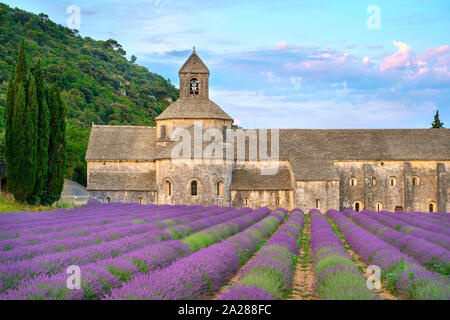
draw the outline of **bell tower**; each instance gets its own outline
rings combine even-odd
[[[209,78],[210,74],[209,70],[204,63],[196,53],[195,51],[195,47],[193,47],[193,52],[184,64],[179,71],[180,87],[180,98],[197,99],[209,99]]]
[[[219,106],[209,99],[209,81],[210,71],[197,54],[194,47],[191,54],[179,71],[180,87],[179,89],[180,95],[179,99],[175,101],[168,107],[156,118],[157,136],[157,145],[165,146],[169,143],[171,134],[177,128],[189,128],[193,127],[194,123],[201,123],[203,129],[214,128],[223,131],[231,126],[233,119],[220,108]]]

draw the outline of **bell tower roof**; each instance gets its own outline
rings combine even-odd
[[[179,74],[185,73],[200,74],[210,74],[209,70],[205,64],[197,54],[196,55],[195,47],[193,47],[193,50],[190,56],[179,70]]]

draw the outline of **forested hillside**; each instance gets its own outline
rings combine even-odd
[[[154,125],[154,119],[170,102],[178,97],[178,90],[161,76],[150,72],[145,68],[127,60],[125,50],[115,40],[97,41],[89,37],[82,37],[75,31],[54,23],[44,14],[37,15],[0,3],[0,125],[1,143],[0,158],[4,161],[5,106],[8,81],[14,70],[17,60],[17,53],[21,39],[25,38],[25,49],[29,65],[32,70],[40,58],[46,83],[57,83],[61,89],[66,108],[67,120],[67,164],[66,177],[85,185],[86,181],[86,165],[84,160],[91,124],[109,124]]]

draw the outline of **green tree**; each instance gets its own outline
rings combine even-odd
[[[435,116],[434,115],[434,120],[432,124],[432,127],[430,128],[444,128],[444,123],[440,121],[439,117],[439,113],[437,109]]]
[[[38,127],[38,117],[39,109],[37,97],[37,91],[36,82],[34,76],[31,76],[29,82],[27,96],[27,106],[23,130],[25,130],[24,136],[26,145],[26,152],[22,155],[24,163],[29,167],[25,170],[23,170],[27,176],[23,179],[32,186],[32,191],[27,200],[31,203],[36,203],[36,195],[33,193],[37,179],[39,162],[38,159],[38,144],[39,140]]]
[[[65,171],[66,144],[65,137],[65,131],[66,127],[65,122],[65,113],[64,104],[61,97],[61,91],[55,83],[48,95],[48,100],[47,98],[50,114],[50,122],[51,124],[49,144],[49,156],[48,175],[46,185],[45,184],[46,189],[44,193],[43,204],[49,205],[59,199],[63,188]]]
[[[7,172],[8,190],[14,195],[15,199],[22,202],[30,198],[32,195],[36,179],[37,159],[37,114],[38,110],[35,81],[33,77],[29,78],[28,76],[23,39],[19,48],[18,62],[16,68],[13,86],[13,90],[8,90],[9,94],[7,98],[8,103],[7,122],[9,126],[6,150],[7,154]],[[14,101],[13,105],[10,101]]]
[[[5,143],[6,163],[8,163],[13,159],[9,160],[10,159],[8,158],[12,156],[12,146],[11,140],[12,122],[14,106],[14,90],[13,79],[11,76],[9,79],[7,94],[6,107],[6,118],[5,139]]]
[[[14,153],[8,157],[7,172],[8,190],[13,194],[16,200],[23,202],[31,197],[33,191],[36,178],[36,136],[33,129],[33,118],[35,114],[33,108],[37,108],[36,89],[32,78],[28,89],[31,105],[27,105],[27,100],[25,86],[22,84],[18,84],[15,94],[14,112],[13,113],[11,139],[10,141],[13,145]],[[9,146],[8,150],[12,150]]]
[[[43,195],[43,189],[48,175],[49,149],[50,127],[50,116],[46,98],[47,93],[46,92],[47,89],[45,85],[42,73],[40,60],[38,62],[34,72],[34,76],[36,81],[36,92],[38,107],[38,132],[37,139],[38,137],[37,146],[37,168],[36,181],[33,193],[37,201],[41,199]]]

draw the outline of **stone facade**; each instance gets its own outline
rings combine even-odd
[[[450,129],[374,130],[309,130],[299,129],[279,130],[279,157],[270,161],[260,158],[250,160],[249,153],[252,146],[246,145],[245,159],[233,157],[232,162],[227,159],[209,158],[195,159],[190,156],[174,158],[173,153],[177,143],[171,138],[176,129],[183,129],[192,134],[194,124],[201,124],[203,132],[214,127],[223,133],[231,128],[232,120],[219,106],[209,99],[209,70],[194,51],[180,70],[180,98],[174,102],[156,118],[156,127],[110,126],[93,125],[86,157],[88,174],[88,190],[91,200],[169,204],[191,204],[233,206],[300,208],[306,210],[316,207],[324,211],[331,208],[343,210],[348,208],[378,210],[437,211],[450,213]],[[225,142],[220,141],[223,154],[227,154],[231,146],[237,149],[237,139]],[[260,169],[277,163],[278,171],[269,175],[263,175]],[[261,133],[263,130],[245,130],[242,134]],[[201,140],[201,153],[207,149],[206,144]]]

